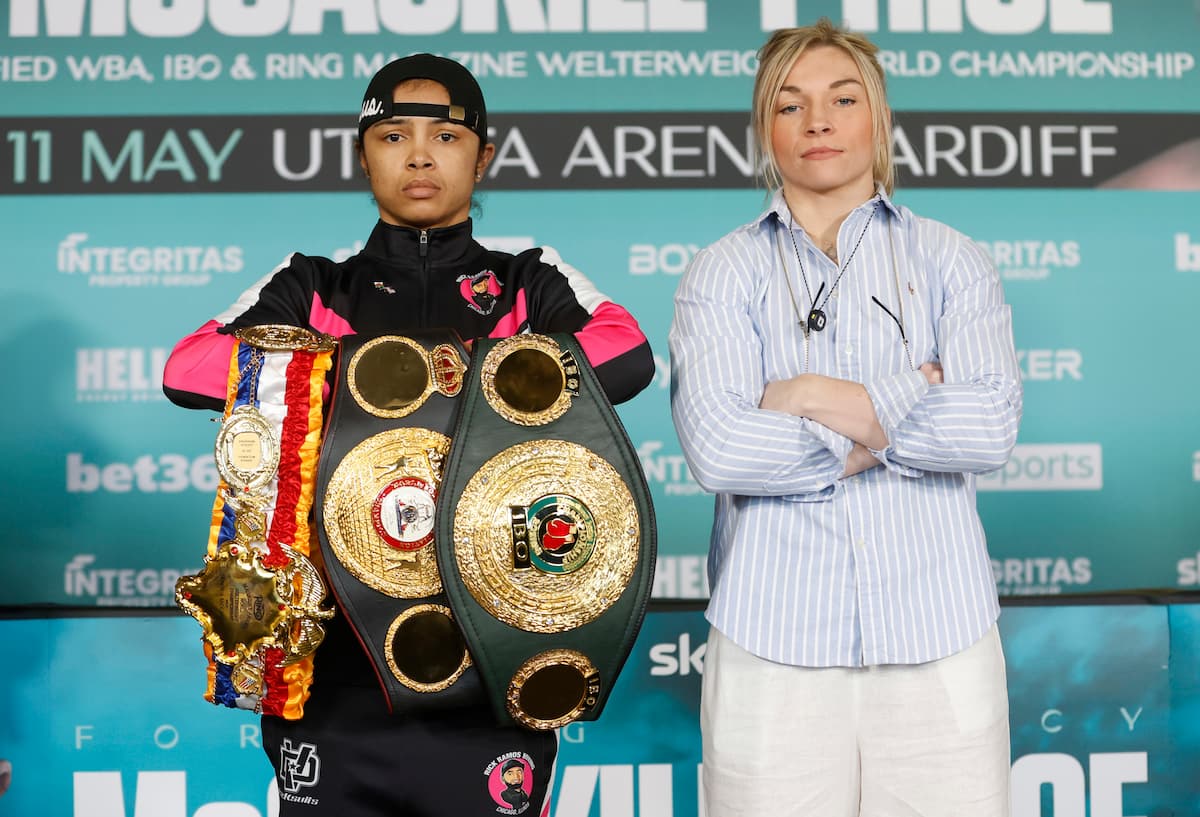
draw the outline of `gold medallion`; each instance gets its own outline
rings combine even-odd
[[[511,422],[526,426],[542,426],[560,417],[570,408],[572,397],[579,394],[579,368],[570,352],[564,352],[553,339],[542,335],[516,335],[498,342],[488,353],[481,367],[483,393],[489,405],[502,417]]]
[[[176,603],[201,623],[204,640],[211,645],[214,659],[222,663],[238,665],[250,659],[265,647],[280,646],[285,652],[284,664],[294,663],[314,651],[325,634],[317,620],[330,618],[334,611],[320,608],[326,592],[316,569],[308,559],[290,547],[281,546],[291,561],[284,568],[264,567],[261,552],[234,541],[222,545],[215,556],[208,558],[200,574],[180,577],[176,584]]]
[[[536,440],[515,445],[494,456],[467,482],[459,501],[454,520],[454,555],[466,589],[486,611],[500,621],[529,632],[551,633],[568,631],[595,619],[616,602],[636,572],[640,549],[639,516],[631,494],[615,469],[605,460],[577,443],[559,440]]]
[[[338,464],[326,488],[323,510],[325,532],[334,556],[358,581],[395,598],[423,598],[442,591],[433,545],[434,507],[450,440],[446,435],[423,428],[396,428],[374,435],[355,446]]]
[[[439,692],[454,684],[471,664],[471,657],[449,607],[439,604],[419,604],[409,608],[394,619],[387,632],[384,651],[388,665],[396,679],[412,690],[426,693]]]
[[[452,397],[460,392],[466,367],[455,347],[442,343],[429,352],[417,342],[405,337],[390,335],[375,338],[363,344],[354,354],[347,367],[347,384],[350,392],[360,407],[374,416],[391,419],[405,417],[420,408],[432,393],[437,392]]]
[[[285,620],[287,604],[278,587],[276,571],[263,566],[260,554],[256,550],[228,542],[220,548],[215,556],[209,558],[199,575],[180,577],[176,586],[176,598],[178,605],[201,623],[206,641],[212,646],[214,659],[227,664],[238,663],[264,646],[273,646],[279,625]]]
[[[303,350],[318,351],[329,351],[336,347],[337,340],[331,336],[316,333],[297,326],[278,324],[268,324],[241,328],[234,332],[234,336],[239,340],[257,348],[272,352],[282,352]]]
[[[280,458],[280,444],[267,419],[252,405],[246,404],[236,408],[224,419],[216,440],[214,453],[218,472],[227,484],[238,490],[255,490],[268,484],[277,472]]]
[[[554,649],[537,654],[523,663],[511,680],[507,694],[507,708],[515,720],[530,728],[547,730],[559,728],[573,721],[597,703],[601,689],[600,675],[596,667],[584,654],[568,649]]]

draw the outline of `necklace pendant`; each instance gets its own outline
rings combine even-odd
[[[813,308],[808,315],[807,324],[807,328],[812,331],[821,331],[825,328],[827,319],[824,310]]]

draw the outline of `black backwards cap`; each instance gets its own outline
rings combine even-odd
[[[365,93],[358,125],[359,140],[371,124],[398,116],[418,116],[445,119],[465,126],[477,134],[482,144],[487,142],[486,111],[482,91],[470,71],[456,61],[426,53],[422,53],[394,60],[379,70],[371,80]],[[394,88],[402,82],[418,79],[433,80],[446,88],[450,98],[450,105],[398,102],[393,102]]]

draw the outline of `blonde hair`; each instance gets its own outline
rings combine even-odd
[[[758,52],[759,65],[754,86],[752,106],[752,122],[756,138],[757,160],[760,176],[768,189],[773,190],[782,186],[782,178],[772,150],[772,133],[776,101],[785,80],[795,62],[806,49],[815,46],[832,46],[840,48],[854,60],[863,78],[867,103],[871,113],[874,139],[876,147],[873,163],[873,175],[877,184],[882,184],[889,196],[894,191],[895,174],[892,144],[892,125],[887,106],[885,77],[877,58],[878,47],[863,36],[835,26],[828,18],[823,17],[812,26],[776,30]]]

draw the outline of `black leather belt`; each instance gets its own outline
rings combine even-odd
[[[369,654],[393,712],[465,705],[483,700],[481,684],[442,587],[435,554],[435,514],[445,461],[451,448],[450,431],[468,357],[460,338],[448,329],[420,333],[348,336],[342,340],[332,408],[318,466],[316,516],[326,572],[339,605]]]
[[[494,708],[503,721],[514,720],[530,728],[550,729],[599,715],[637,635],[651,591],[657,536],[650,497],[636,453],[573,335],[520,335],[502,340],[479,340],[459,403],[453,443],[442,479],[434,544],[447,596]]]

